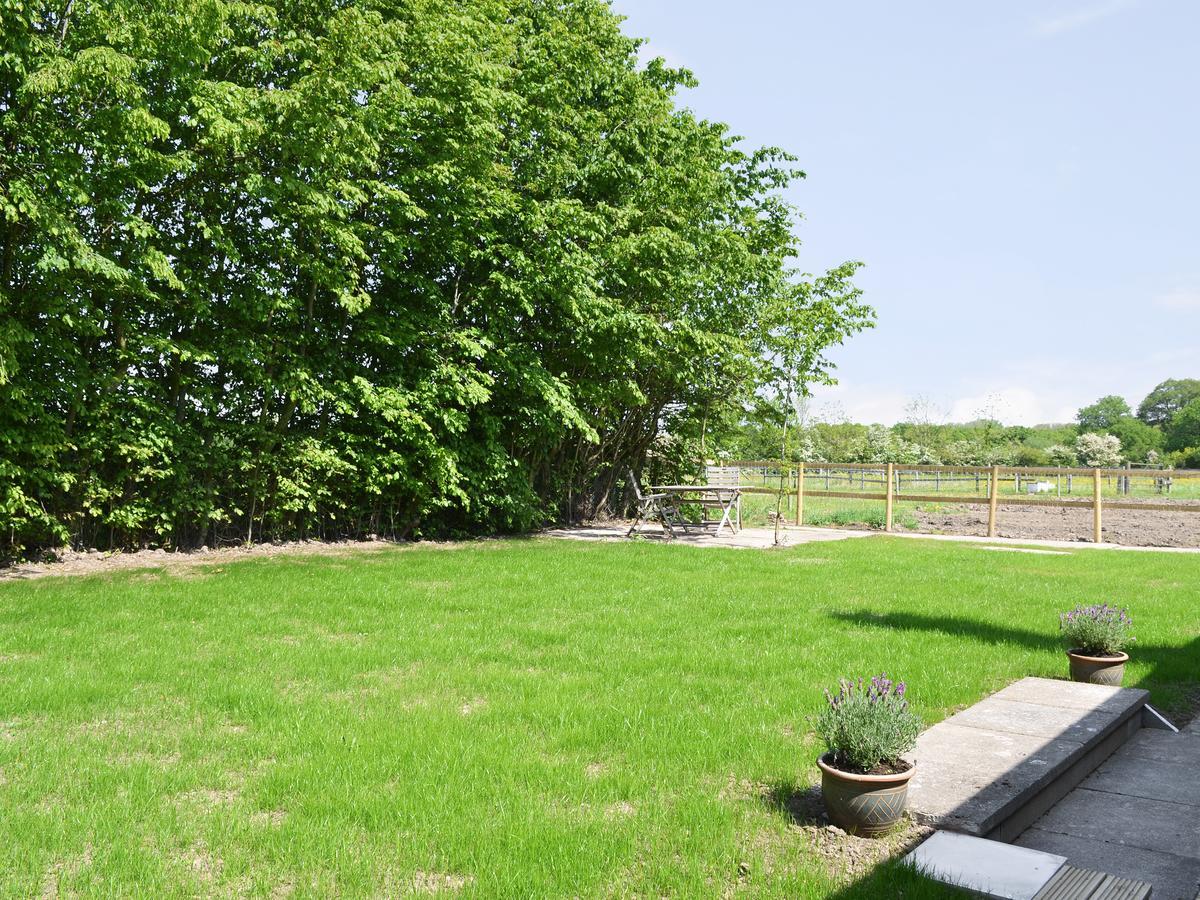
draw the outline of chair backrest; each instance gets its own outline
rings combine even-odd
[[[640,486],[639,480],[631,468],[628,473],[630,483],[633,489],[637,501],[640,502],[643,500],[643,495]]]
[[[708,465],[705,469],[705,480],[708,485],[724,487],[731,487],[738,486],[740,482],[740,466],[726,466]]]

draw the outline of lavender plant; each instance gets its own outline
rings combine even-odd
[[[1136,640],[1131,633],[1132,621],[1126,609],[1103,604],[1082,607],[1060,614],[1060,631],[1068,649],[1077,650],[1087,655],[1114,655],[1122,651]]]
[[[922,726],[921,718],[909,709],[904,682],[893,682],[884,672],[866,682],[861,678],[856,682],[845,679],[839,680],[839,692],[835,695],[825,690],[826,705],[816,718],[816,728],[832,757],[831,762],[837,769],[861,773],[869,772],[882,764],[898,767],[902,755],[913,748]]]

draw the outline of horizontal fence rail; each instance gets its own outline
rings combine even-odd
[[[987,535],[996,536],[999,505],[1084,510],[1093,512],[1092,540],[1102,543],[1104,511],[1138,511],[1200,513],[1200,470],[1156,469],[984,466],[959,466],[883,463],[784,462],[768,460],[736,460],[722,465],[739,469],[743,494],[785,495],[795,503],[795,524],[804,522],[805,498],[881,502],[884,506],[883,529],[893,531],[896,503],[926,503],[988,507]]]

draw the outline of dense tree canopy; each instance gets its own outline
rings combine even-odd
[[[54,542],[187,545],[227,538],[381,532],[397,534],[512,529],[604,508],[627,467],[688,457],[710,430],[735,422],[755,390],[776,378],[775,347],[789,346],[803,382],[825,378],[823,348],[870,323],[845,266],[812,281],[793,274],[793,214],[778,192],[799,174],[781,151],[745,152],[723,126],[698,120],[675,102],[691,74],[637,61],[637,48],[603,0],[304,0],[246,3],[229,0],[114,0],[102,3],[0,1],[0,545],[0,552]]]
[[[1169,379],[1156,386],[1143,400],[1138,409],[1138,418],[1149,425],[1164,427],[1169,426],[1175,415],[1191,402],[1200,398],[1200,379]]]
[[[1077,418],[1081,431],[1107,431],[1121,421],[1133,416],[1133,411],[1125,399],[1116,395],[1108,395],[1087,406],[1082,408],[1078,411]]]
[[[1175,451],[1183,451],[1200,448],[1200,398],[1196,398],[1186,405],[1174,416],[1168,434],[1168,449]]]

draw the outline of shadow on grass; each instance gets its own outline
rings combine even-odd
[[[951,615],[931,615],[903,612],[880,613],[848,611],[831,613],[831,618],[853,625],[900,631],[914,631],[943,634],[988,644],[1021,646],[1036,651],[1063,655],[1063,647],[1056,634]],[[1167,714],[1183,719],[1192,718],[1200,700],[1200,636],[1184,646],[1177,647],[1137,643],[1129,650],[1134,663],[1148,665],[1151,670],[1140,685],[1152,692],[1154,702],[1162,707]]]
[[[833,619],[863,627],[945,634],[984,643],[1016,645],[1039,651],[1062,653],[1061,644],[1051,635],[1027,629],[948,615],[935,616],[907,613],[840,612],[832,615]],[[1140,685],[1152,690],[1154,699],[1181,724],[1197,712],[1200,702],[1200,682],[1196,681],[1200,666],[1200,635],[1182,647],[1137,644],[1134,651],[1136,661],[1150,666],[1150,671]],[[877,865],[862,877],[831,896],[837,900],[884,897],[927,898],[951,898],[972,896],[927,878],[893,858]],[[813,799],[802,792],[782,795],[774,802],[794,817],[812,817]],[[820,803],[819,789],[814,802]]]

